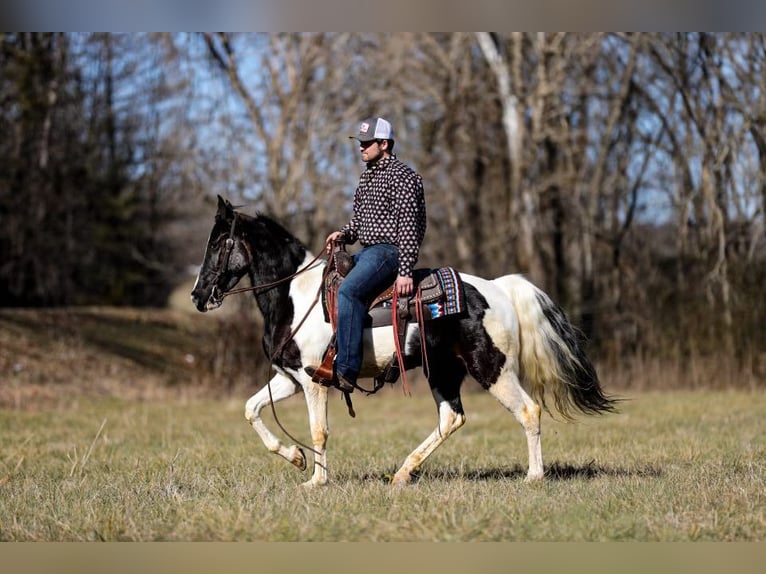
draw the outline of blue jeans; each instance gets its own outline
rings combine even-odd
[[[365,247],[353,255],[355,265],[344,279],[338,291],[338,314],[336,338],[336,373],[351,382],[356,382],[362,363],[362,343],[364,324],[369,306],[374,298],[393,283],[397,275],[399,255],[397,246],[388,244],[378,244]]]

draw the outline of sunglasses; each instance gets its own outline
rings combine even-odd
[[[369,141],[361,141],[359,142],[362,149],[366,149],[372,145],[372,144],[377,143],[377,140],[371,140]]]

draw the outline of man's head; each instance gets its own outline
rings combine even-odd
[[[363,120],[359,125],[355,136],[348,136],[362,142],[366,142],[374,140],[394,140],[394,131],[391,123],[384,119],[379,117],[374,117]]]
[[[348,137],[359,141],[363,161],[368,162],[375,161],[392,153],[394,144],[394,131],[390,122],[380,117],[373,117],[364,120],[359,124],[356,135]]]

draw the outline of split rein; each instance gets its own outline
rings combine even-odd
[[[224,298],[228,296],[245,292],[263,290],[267,290],[293,279],[299,275],[313,268],[314,264],[321,258],[321,252],[305,266],[294,273],[290,275],[269,283],[260,284],[248,287],[244,287],[235,289],[222,293],[221,297]]]
[[[314,299],[300,321],[287,337],[280,342],[268,358],[271,366],[275,358],[279,356],[287,344],[292,341],[297,332],[303,325],[320,298],[325,279],[330,270],[329,262],[332,258],[331,252],[328,256],[328,263],[323,273],[323,277]],[[292,274],[272,282],[230,290],[220,294],[221,300],[230,295],[252,291],[267,290],[284,283],[313,268],[322,255],[321,250],[309,263]],[[234,244],[234,234],[237,217],[235,212],[229,236],[226,240],[221,258],[221,263],[216,275],[216,282],[228,267],[229,260]],[[275,422],[286,435],[297,444],[307,449],[316,455],[321,454],[315,449],[294,437],[281,423],[276,412],[271,386],[271,378],[267,383],[271,409]],[[247,251],[252,265],[253,259],[249,246],[243,242]]]
[[[267,290],[292,280],[299,275],[309,270],[313,269],[318,260],[323,256],[321,250],[309,263],[292,274],[272,282],[234,289],[219,294],[221,300],[230,295],[253,291]],[[279,344],[269,358],[270,364],[280,354],[286,345],[291,341],[302,326],[319,300],[324,279],[331,269],[329,263],[333,254],[328,254],[328,264],[324,270],[323,277],[314,299],[302,319],[286,338]],[[224,251],[221,256],[221,263],[216,274],[214,289],[218,289],[217,282],[220,277],[228,267],[229,260],[234,244],[234,235],[237,218],[235,213],[229,235],[225,241]],[[247,243],[243,242],[252,266],[253,260],[252,253]]]
[[[321,255],[321,252],[305,266],[289,276],[284,277],[272,282],[230,290],[220,294],[221,299],[231,295],[245,292],[261,290],[266,290],[291,280],[306,271],[310,270],[315,263],[320,259]],[[220,277],[228,267],[229,260],[234,246],[234,241],[237,218],[237,214],[235,213],[230,230],[229,235],[225,241],[224,249],[214,282],[217,289],[217,282]],[[243,242],[248,253],[251,265],[253,261],[253,257],[249,246]]]

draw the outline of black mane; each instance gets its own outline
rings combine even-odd
[[[307,252],[305,245],[275,220],[268,216],[260,213],[255,216],[237,213],[239,228],[244,238],[251,245],[254,254],[253,267],[254,278],[260,283],[270,282],[293,274],[305,259]]]
[[[238,213],[239,232],[245,241],[250,245],[253,256],[250,278],[253,285],[270,283],[294,274],[306,259],[307,249],[303,243],[272,218],[260,213],[254,216]],[[287,343],[277,357],[272,357],[275,350],[289,336],[294,317],[294,307],[292,299],[289,294],[291,281],[287,281],[269,289],[255,292],[255,297],[259,308],[264,318],[265,330],[263,340],[263,348],[266,356],[271,357],[275,365],[296,368],[301,367],[301,353],[293,341]]]

